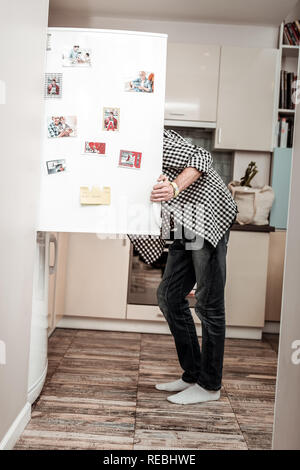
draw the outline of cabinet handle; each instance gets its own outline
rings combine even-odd
[[[217,141],[219,145],[221,142],[222,129],[220,128],[218,128],[218,134]]]
[[[185,116],[185,114],[183,113],[169,113],[170,115],[177,116]]]

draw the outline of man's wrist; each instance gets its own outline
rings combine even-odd
[[[178,195],[180,191],[178,185],[173,181],[174,182],[170,182],[170,183],[173,188],[173,193],[174,193],[173,197],[176,198]]]

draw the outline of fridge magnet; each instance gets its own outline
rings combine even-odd
[[[62,96],[62,73],[46,73],[45,76],[45,98],[61,98]]]
[[[110,131],[119,131],[120,121],[120,108],[110,108],[107,107],[103,108],[103,130]]]
[[[80,204],[83,205],[110,205],[110,187],[103,187],[103,189],[101,189],[97,186],[93,186],[91,190],[90,190],[88,186],[81,186],[80,189]]]
[[[56,160],[51,160],[46,162],[46,163],[48,174],[53,174],[60,173],[66,171],[66,168],[65,159],[60,159]]]
[[[154,72],[139,71],[132,77],[125,81],[125,91],[132,92],[153,93],[154,91]]]
[[[84,154],[92,154],[105,155],[106,145],[105,143],[99,142],[95,142],[85,141],[84,148]]]
[[[51,33],[47,33],[46,47],[46,51],[51,51],[52,49],[52,35]]]
[[[121,150],[120,153],[119,162],[119,166],[122,167],[140,169],[141,165],[141,163],[142,153],[133,151]]]
[[[89,49],[84,48],[77,44],[76,44],[72,46],[74,47],[69,48],[65,48],[62,55],[63,65],[64,66],[74,66],[89,67],[91,64],[91,50]]]
[[[77,116],[53,116],[48,118],[48,138],[65,137],[75,137],[77,134]]]

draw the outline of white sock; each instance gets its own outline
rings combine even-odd
[[[191,404],[217,400],[220,398],[220,390],[216,391],[212,391],[206,390],[196,383],[195,384],[177,394],[167,397],[167,400],[173,403],[180,404]]]
[[[159,390],[163,390],[171,392],[183,391],[195,383],[188,383],[184,381],[180,378],[180,379],[170,382],[158,384],[155,385],[155,388]]]

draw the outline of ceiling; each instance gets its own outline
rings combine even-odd
[[[50,0],[50,15],[67,14],[79,14],[84,17],[97,16],[168,21],[203,22],[233,24],[269,25],[278,26],[287,16],[299,1],[297,0],[178,0],[153,0],[149,1],[133,0]]]

